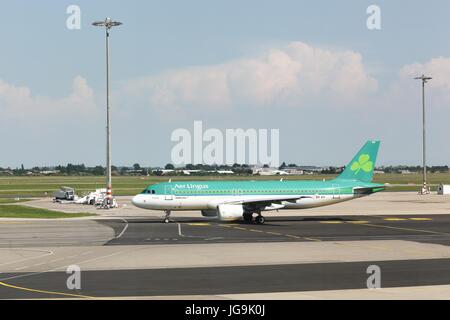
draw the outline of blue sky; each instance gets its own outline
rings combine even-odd
[[[437,81],[430,83],[429,128],[429,159],[431,164],[449,164],[450,152],[447,142],[450,131],[448,127],[450,95],[450,3],[446,1],[273,1],[52,1],[20,1],[2,1],[0,37],[3,41],[0,62],[0,129],[2,149],[0,167],[46,165],[73,163],[100,164],[104,162],[104,40],[102,32],[90,26],[90,22],[109,16],[124,22],[123,26],[114,30],[111,37],[113,92],[113,161],[117,166],[140,162],[144,165],[162,165],[170,161],[170,133],[178,127],[192,129],[194,120],[202,120],[207,128],[280,128],[280,156],[283,161],[305,164],[343,165],[366,139],[380,138],[383,142],[379,161],[383,164],[419,164],[421,159],[420,132],[420,91],[417,83],[408,80],[417,73],[432,72]],[[366,9],[371,3],[381,7],[382,30],[371,31],[366,28]],[[82,30],[68,30],[66,8],[72,4],[80,5]],[[195,79],[196,84],[208,84],[194,89],[195,97],[186,98],[186,88],[194,84],[185,79]],[[361,80],[348,82],[339,73],[346,69]],[[221,77],[229,79],[230,90],[223,96]],[[261,73],[269,82],[253,80]],[[169,102],[160,100],[162,93],[171,97]],[[285,70],[278,67],[281,61],[289,64]],[[321,71],[318,76],[310,65],[316,65]],[[290,73],[294,66],[300,66],[298,72]],[[68,136],[74,145],[67,144]],[[93,147],[86,151],[86,143]],[[308,52],[315,52],[309,59]]]

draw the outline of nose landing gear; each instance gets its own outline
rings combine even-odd
[[[164,223],[168,224],[169,223],[173,222],[174,221],[170,219],[171,212],[170,210],[166,210],[164,211],[165,213]]]

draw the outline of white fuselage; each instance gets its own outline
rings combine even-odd
[[[231,195],[215,196],[185,196],[163,195],[139,194],[133,198],[132,203],[139,208],[154,210],[168,210],[175,211],[198,210],[215,210],[220,203],[229,202],[237,202],[248,199],[257,200],[258,196],[252,195],[243,195],[235,196]],[[352,194],[338,195],[318,195],[308,195],[303,197],[299,196],[300,199],[293,202],[287,201],[283,201],[279,207],[276,207],[276,210],[283,209],[304,209],[330,205],[350,200],[356,197]],[[279,194],[278,197],[292,197],[292,194],[284,196]],[[262,198],[267,198],[267,196],[260,196]]]

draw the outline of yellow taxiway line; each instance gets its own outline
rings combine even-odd
[[[64,296],[73,298],[94,299],[102,299],[100,298],[89,296],[76,294],[72,294],[60,292],[42,290],[34,289],[23,287],[13,285],[2,282],[0,282],[0,286],[2,286],[13,289],[30,292],[46,294]]]

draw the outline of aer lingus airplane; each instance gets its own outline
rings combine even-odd
[[[347,166],[340,176],[333,180],[327,181],[306,181],[302,180],[282,181],[209,181],[169,182],[152,185],[133,198],[132,202],[135,206],[146,209],[161,210],[165,212],[165,222],[170,223],[170,215],[172,211],[199,210],[204,217],[217,218],[226,221],[242,219],[246,222],[252,222],[255,214],[255,223],[263,224],[265,220],[261,212],[288,209],[304,209],[329,205],[368,195],[385,189],[385,185],[372,183],[373,172],[380,143],[379,141],[368,141]]]

